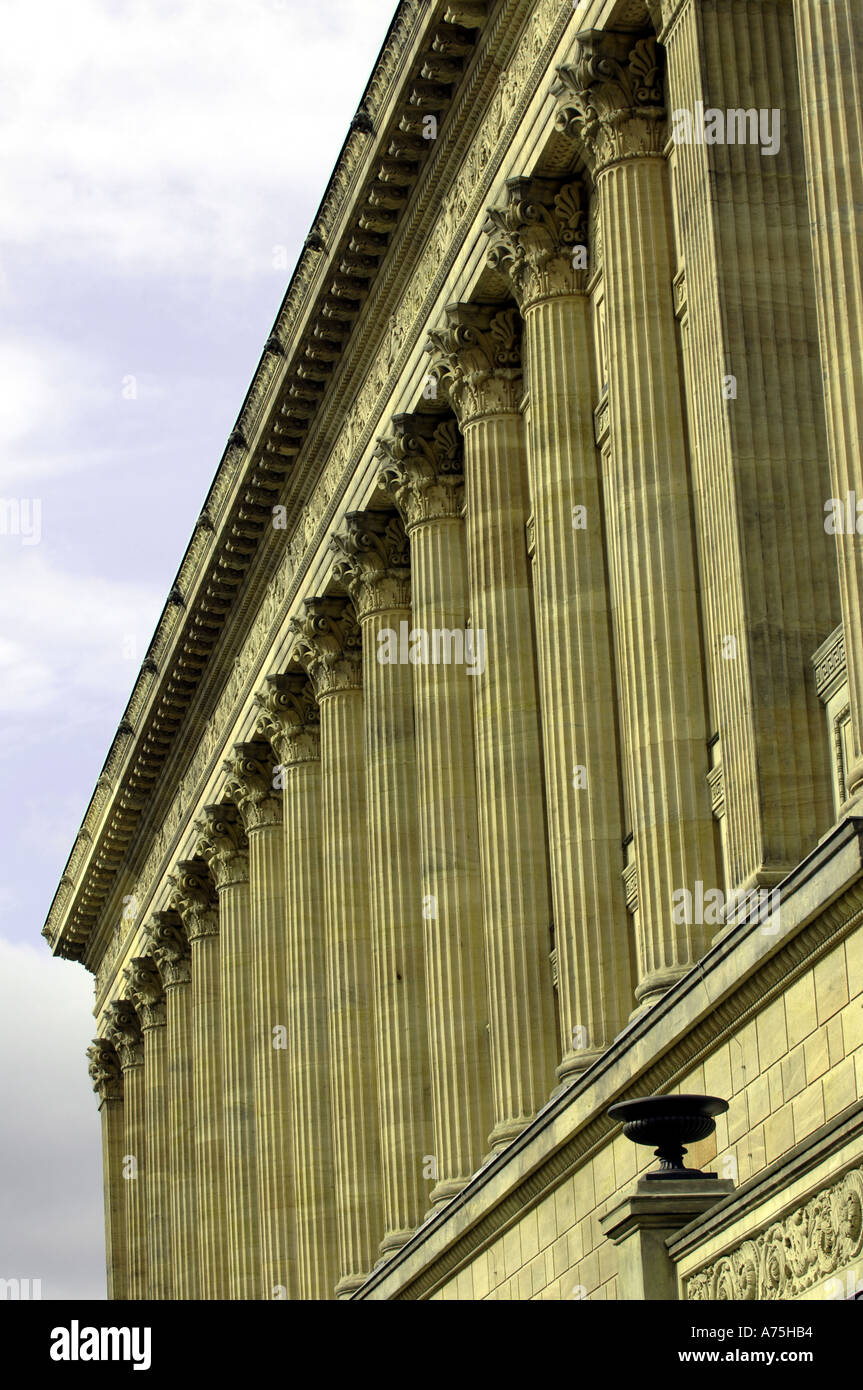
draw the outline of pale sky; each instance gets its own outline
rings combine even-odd
[[[12,0],[4,0],[0,68],[0,656],[0,809],[4,863],[0,892],[0,1278],[41,1279],[43,1298],[105,1297],[99,1122],[84,1055],[94,1031],[92,977],[80,966],[53,960],[39,932],[161,610],[321,197],[395,10],[395,0]]]

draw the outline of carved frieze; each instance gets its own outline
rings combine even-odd
[[[764,1230],[685,1280],[685,1300],[762,1301],[794,1299],[857,1259],[863,1250],[863,1168],[857,1167]]]

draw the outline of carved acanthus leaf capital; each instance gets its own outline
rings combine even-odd
[[[186,930],[190,943],[204,938],[218,935],[219,927],[218,902],[213,882],[205,864],[200,859],[178,862],[174,875],[169,875],[168,882],[172,890],[171,902],[181,919]]]
[[[110,1002],[106,1014],[106,1031],[116,1050],[123,1071],[143,1065],[144,1055],[141,1023],[132,1000],[122,999]]]
[[[176,910],[154,913],[147,926],[151,954],[156,963],[166,990],[190,982],[191,978],[191,952],[188,935],[179,914]]]
[[[123,1101],[123,1079],[119,1056],[115,1047],[111,1041],[97,1037],[87,1050],[88,1068],[89,1075],[93,1083],[93,1089],[99,1096],[101,1101]]]
[[[342,532],[332,538],[331,547],[334,554],[333,577],[348,592],[361,622],[375,613],[408,610],[411,604],[409,543],[401,519],[393,513],[368,510],[347,514]]]
[[[144,1031],[165,1025],[167,1020],[166,1009],[166,998],[163,983],[155,961],[151,956],[134,958],[123,972],[129,991],[129,996],[136,1008]]]
[[[517,310],[469,304],[447,305],[445,325],[431,333],[427,349],[432,355],[432,371],[446,391],[462,429],[484,416],[518,412],[523,390],[521,359],[521,320]]]
[[[337,596],[309,598],[305,601],[303,615],[291,621],[290,628],[296,639],[294,655],[305,670],[318,700],[335,693],[362,689],[362,636],[350,599]]]
[[[225,794],[237,807],[247,834],[266,826],[280,825],[282,821],[282,797],[277,781],[277,771],[270,744],[262,740],[235,745],[232,758],[223,764],[223,769],[230,774]]]
[[[418,414],[394,416],[392,434],[380,440],[376,454],[381,466],[378,476],[378,485],[389,493],[401,516],[408,533],[419,525],[446,518],[462,517],[464,504],[463,444],[461,434],[454,420]]]
[[[592,31],[579,36],[576,63],[558,69],[559,81],[553,92],[560,99],[555,128],[579,143],[595,176],[619,160],[662,154],[666,131],[662,51],[653,36],[634,39],[632,35],[613,31]]]
[[[268,678],[265,690],[255,695],[255,703],[260,712],[257,731],[268,740],[281,764],[285,767],[320,759],[320,712],[310,680],[304,671],[290,671]]]
[[[228,801],[220,804],[205,807],[203,814],[195,824],[195,828],[199,835],[198,852],[206,862],[218,891],[249,880],[248,839],[238,809]]]
[[[507,277],[522,313],[539,301],[552,297],[585,292],[589,271],[587,251],[589,202],[586,190],[580,181],[571,181],[563,185],[557,180],[538,178],[514,178],[507,182],[508,201],[505,207],[490,209],[484,229],[492,239],[488,257],[489,264]]]

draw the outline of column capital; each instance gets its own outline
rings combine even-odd
[[[156,963],[166,991],[191,981],[191,955],[189,939],[179,912],[174,910],[155,913],[147,925],[151,954]]]
[[[396,514],[368,509],[361,512],[349,513],[345,518],[344,530],[332,538],[331,548],[334,553],[333,577],[349,594],[361,622],[376,613],[410,609],[411,604],[409,543],[401,520]]]
[[[351,601],[339,595],[306,599],[302,616],[291,620],[290,629],[297,639],[293,654],[306,671],[317,699],[336,693],[362,689],[362,644],[361,633]]]
[[[223,762],[223,770],[230,774],[226,794],[237,807],[247,835],[263,827],[282,824],[282,803],[281,792],[274,784],[275,768],[270,744],[262,739],[235,745],[232,758]]]
[[[203,861],[198,859],[178,862],[174,875],[169,875],[168,882],[172,890],[171,902],[181,919],[191,943],[204,938],[218,935],[219,929],[218,903],[213,882]]]
[[[143,1032],[165,1025],[167,1020],[165,990],[155,961],[152,957],[146,956],[133,959],[123,973],[129,989],[129,994],[140,1018]]]
[[[144,1057],[141,1023],[133,1003],[129,998],[111,1001],[106,1012],[106,1031],[117,1052],[123,1072],[143,1065]]]
[[[559,80],[552,93],[560,99],[555,129],[579,142],[594,176],[621,160],[662,155],[666,134],[662,52],[654,36],[635,38],[630,34],[593,30],[579,36],[576,63],[558,68]]]
[[[205,807],[202,815],[194,824],[199,836],[198,852],[207,864],[218,891],[249,880],[248,838],[237,807],[229,802],[218,804]]]
[[[392,434],[379,440],[376,457],[381,463],[377,484],[390,495],[409,534],[415,527],[435,521],[462,517],[464,505],[463,445],[461,434],[454,420],[416,413],[394,416]]]
[[[488,264],[507,277],[522,314],[535,303],[545,299],[584,293],[588,277],[588,195],[582,181],[519,177],[508,180],[506,206],[489,209],[484,230],[492,239],[487,258]]]
[[[260,712],[257,728],[262,737],[268,740],[281,764],[287,767],[320,759],[320,712],[310,679],[304,670],[288,672],[268,677],[265,689],[255,694],[254,701]]]
[[[521,321],[517,310],[471,304],[453,304],[446,307],[444,325],[431,332],[427,349],[432,355],[432,371],[445,387],[451,404],[462,428],[485,416],[518,413],[523,390],[521,348]]]
[[[96,1038],[86,1052],[89,1075],[93,1083],[94,1092],[99,1096],[100,1102],[113,1101],[122,1101],[124,1093],[122,1072],[117,1051],[112,1042],[106,1039]]]

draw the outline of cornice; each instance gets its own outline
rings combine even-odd
[[[83,960],[92,969],[120,956],[130,942],[110,927],[105,911],[119,891],[117,871],[122,864],[127,892],[133,885],[142,902],[178,851],[189,811],[206,775],[218,768],[221,753],[211,727],[237,716],[263,677],[268,644],[301,594],[308,565],[327,535],[343,495],[375,433],[395,385],[414,346],[425,333],[427,321],[466,234],[484,208],[491,182],[574,14],[562,0],[513,0],[495,8],[470,78],[459,92],[452,120],[443,126],[428,172],[393,241],[391,253],[361,316],[349,356],[339,366],[339,378],[318,414],[289,498],[287,537],[281,536],[279,550],[270,544],[270,573],[264,575],[260,558],[255,560],[257,577],[263,583],[253,624],[245,621],[246,640],[237,655],[199,672],[188,697],[210,690],[219,697],[206,713],[177,716],[183,727],[182,743],[173,749],[168,738],[158,779],[158,799],[141,819],[141,806],[135,808],[126,826],[115,830],[115,813],[124,789],[124,768],[104,782],[98,811],[87,819],[52,909],[46,931],[57,952]],[[370,314],[383,324],[385,290],[399,314],[382,339],[368,331]],[[454,179],[448,193],[445,175],[435,182],[438,166],[445,156]],[[232,606],[231,622],[244,604],[246,618],[254,611],[245,592]],[[103,850],[114,835],[115,854],[110,862],[103,862]],[[311,487],[312,460],[327,459]],[[314,322],[312,300],[304,322]]]

